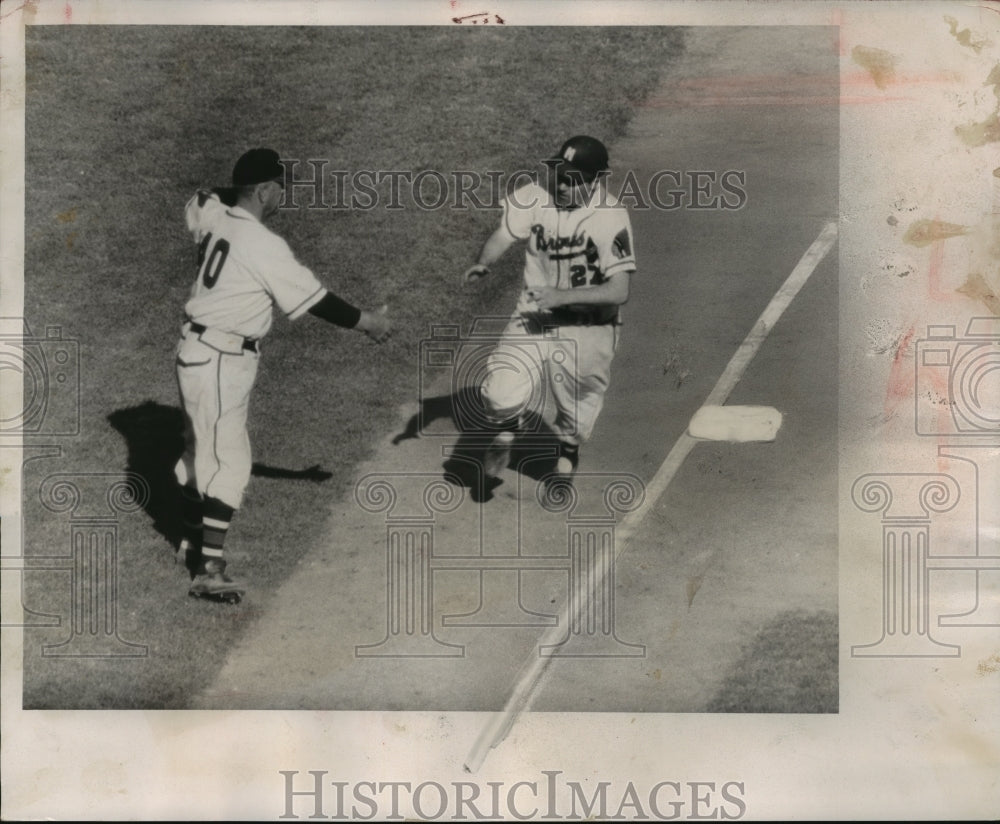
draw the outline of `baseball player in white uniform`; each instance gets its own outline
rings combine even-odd
[[[261,341],[271,328],[274,305],[292,320],[309,313],[342,327],[358,329],[380,344],[389,337],[391,325],[383,312],[360,311],[327,290],[307,267],[299,263],[286,242],[262,224],[277,211],[283,195],[284,170],[275,151],[257,147],[239,157],[232,174],[233,188],[198,191],[185,206],[186,225],[198,247],[197,275],[184,308],[186,316],[176,354],[176,369],[185,421],[185,450],[174,471],[182,489],[183,538],[177,554],[186,561],[194,579],[188,592],[197,596],[227,596],[238,601],[245,588],[227,575],[223,549],[230,522],[240,506],[251,472],[251,449],[246,425],[249,399],[257,372]]]
[[[552,426],[560,443],[554,477],[570,480],[577,467],[579,446],[590,437],[607,390],[620,324],[619,307],[627,301],[635,266],[634,247],[628,211],[607,192],[603,179],[609,168],[606,146],[593,137],[578,135],[566,141],[555,156],[543,162],[550,168],[546,187],[532,182],[512,192],[504,201],[502,222],[483,245],[476,263],[463,274],[465,283],[474,282],[489,274],[489,267],[516,241],[527,240],[523,286],[516,309],[489,361],[481,390],[484,408],[499,430],[485,454],[484,471],[494,482],[507,465],[518,422],[522,422],[531,402],[551,393],[556,412]]]

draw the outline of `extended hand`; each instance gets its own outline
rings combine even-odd
[[[475,264],[467,269],[463,275],[462,279],[463,285],[474,283],[482,279],[490,274],[490,268],[482,264]]]
[[[364,312],[362,318],[360,325],[365,334],[375,342],[380,344],[388,340],[392,333],[392,324],[390,320],[387,316],[387,305],[383,305],[377,312]]]
[[[528,297],[538,305],[539,309],[546,310],[555,308],[564,304],[563,295],[562,291],[548,286],[530,288],[527,293]]]

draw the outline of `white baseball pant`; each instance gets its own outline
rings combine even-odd
[[[239,508],[250,477],[252,464],[250,443],[246,425],[250,394],[256,378],[259,357],[257,353],[219,342],[228,352],[207,344],[199,336],[189,333],[178,344],[176,365],[179,388],[185,416],[185,451],[175,468],[175,475],[182,486],[193,480],[202,496],[215,498],[235,509]]]
[[[517,417],[523,419],[526,414],[542,415],[549,394],[555,409],[552,427],[559,440],[578,445],[589,439],[601,410],[610,379],[610,368],[617,344],[618,328],[616,324],[546,327],[535,318],[516,315],[509,322],[489,359],[481,391],[487,407],[496,420],[502,421]]]

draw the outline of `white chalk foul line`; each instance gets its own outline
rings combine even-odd
[[[775,324],[834,244],[838,233],[836,221],[827,223],[775,295],[733,356],[703,405],[721,406],[731,393]],[[503,711],[493,715],[480,734],[464,765],[467,772],[477,772],[489,752],[504,739],[522,711],[528,704],[551,657],[534,652],[525,663]],[[615,560],[620,556],[649,511],[658,501],[690,452],[699,441],[685,431],[678,439],[646,488],[643,503],[625,516],[616,531]],[[587,605],[591,592],[600,587],[606,573],[604,567],[597,567],[591,576],[583,576],[576,592],[561,609],[558,622],[547,630],[539,641],[539,647],[554,646]]]

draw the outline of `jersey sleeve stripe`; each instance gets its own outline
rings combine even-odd
[[[609,275],[618,270],[626,266],[630,271],[635,271],[636,267],[635,261],[626,259],[627,260],[622,260],[615,263],[605,269],[605,276]]]
[[[322,299],[326,292],[326,288],[321,286],[310,296],[293,309],[287,316],[290,320],[294,320],[301,316]]]

